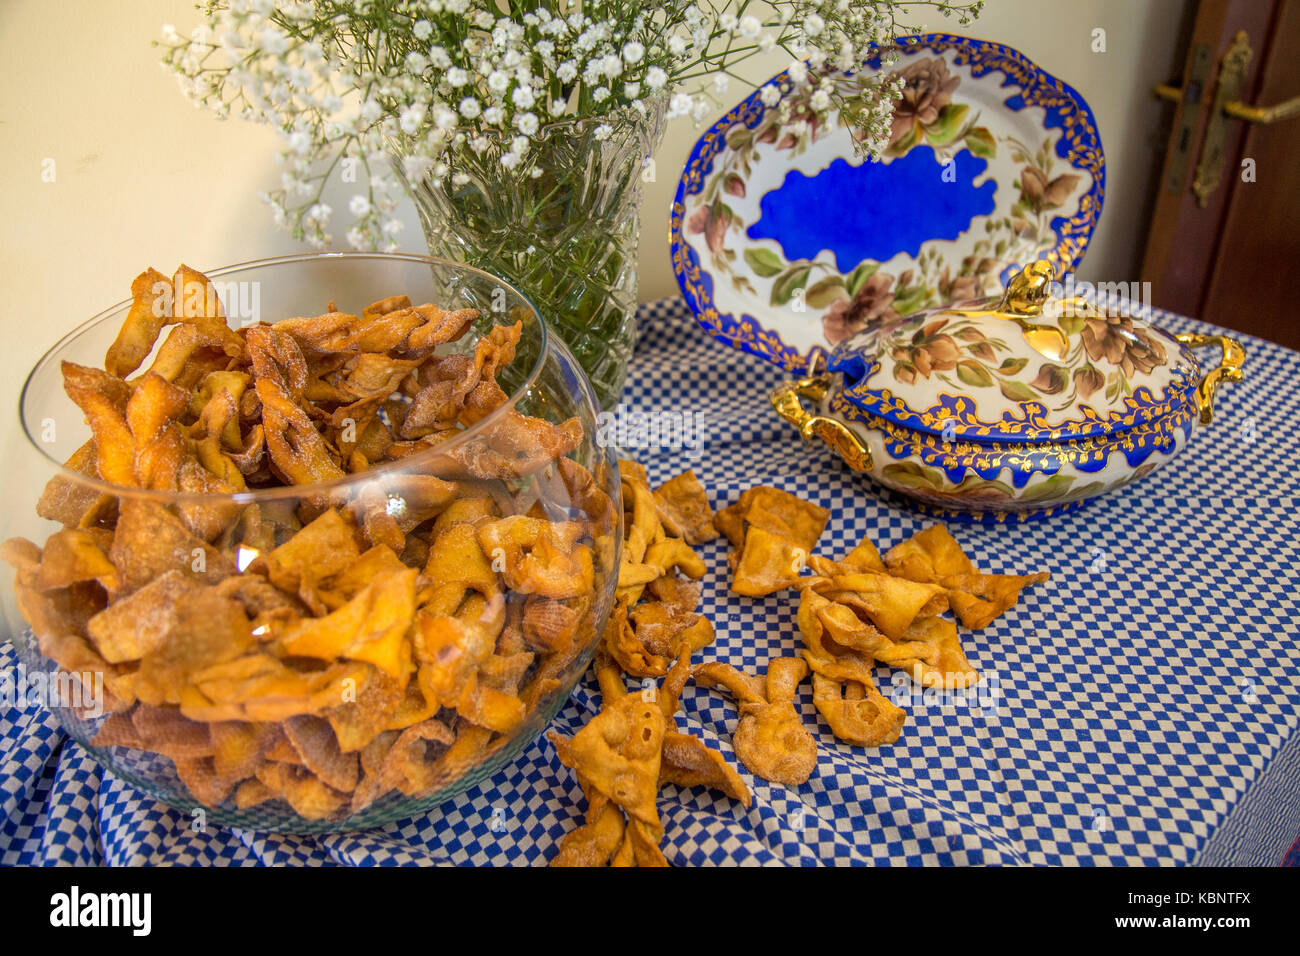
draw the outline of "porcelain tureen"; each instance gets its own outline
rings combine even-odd
[[[808,439],[820,435],[853,468],[943,516],[993,522],[1045,516],[1075,509],[1104,493],[1145,476],[1174,457],[1187,445],[1197,425],[1210,422],[1215,391],[1221,381],[1241,381],[1244,350],[1237,341],[1220,335],[1173,335],[1138,317],[1115,315],[1080,298],[1054,298],[1052,265],[1040,259],[1012,278],[1002,298],[960,303],[899,318],[873,321],[834,350],[818,374],[784,384],[771,395],[773,407]],[[1191,349],[1212,345],[1221,348],[1219,364],[1206,372]]]

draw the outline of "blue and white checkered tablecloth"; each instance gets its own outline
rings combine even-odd
[[[1246,382],[1220,390],[1214,423],[1198,433],[1184,457],[1149,478],[1072,515],[1012,527],[951,526],[978,567],[997,573],[1050,569],[1052,581],[1024,593],[1018,606],[983,631],[962,633],[967,653],[998,690],[965,706],[933,698],[904,703],[910,714],[899,742],[876,750],[840,745],[819,720],[806,682],[799,703],[820,745],[818,768],[808,783],[792,789],[753,778],[737,763],[755,793],[749,811],[713,791],[667,787],[659,794],[666,856],[674,864],[733,863],[1279,864],[1300,831],[1300,648],[1297,643],[1300,578],[1300,354],[1247,337]],[[193,826],[191,816],[163,806],[102,769],[41,710],[9,710],[0,717],[0,863],[219,864],[538,864],[549,860],[560,837],[581,821],[582,791],[543,737],[489,782],[431,813],[374,830],[306,838]],[[697,460],[660,449],[635,450],[657,482],[692,466],[719,507],[757,483],[781,487],[833,510],[818,551],[837,556],[868,534],[883,550],[930,523],[900,500],[880,496],[822,447],[807,449],[766,404],[780,371],[707,339],[677,299],[643,306],[640,340],[626,397],[630,410],[701,411],[706,446]],[[702,608],[716,624],[717,641],[700,655],[752,670],[799,647],[793,591],[755,600],[728,594],[727,543],[722,539],[701,549],[709,565]],[[738,715],[731,701],[689,686],[678,720],[736,763],[729,738]],[[589,677],[555,719],[554,728],[571,735],[592,715],[600,700]],[[1207,330],[1206,324],[1159,312],[1154,319],[1172,331]],[[13,652],[0,644],[0,666],[12,667]]]

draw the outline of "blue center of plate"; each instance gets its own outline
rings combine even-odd
[[[780,244],[788,260],[811,259],[827,248],[834,255],[839,271],[846,274],[864,260],[883,262],[902,251],[916,258],[924,241],[957,239],[977,216],[986,216],[994,210],[997,183],[990,179],[976,187],[973,181],[987,169],[987,161],[963,149],[953,157],[953,165],[945,177],[946,164],[938,162],[932,147],[918,146],[888,163],[865,161],[855,165],[840,157],[812,177],[791,169],[780,186],[761,196],[759,219],[746,230],[750,239],[771,239]]]

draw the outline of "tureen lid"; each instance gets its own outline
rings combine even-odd
[[[1110,435],[1195,407],[1201,370],[1192,353],[1169,334],[1138,317],[1111,315],[1082,299],[1050,296],[1053,274],[1050,264],[1040,259],[1011,279],[1002,298],[961,303],[890,320],[877,320],[840,345],[828,359],[827,370],[843,374],[842,396],[867,414],[901,426],[942,436],[946,440],[1013,442],[1056,441]]]

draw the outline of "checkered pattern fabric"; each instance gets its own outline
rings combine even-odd
[[[819,720],[806,682],[798,704],[820,747],[816,773],[798,789],[768,784],[736,765],[755,791],[749,811],[711,790],[666,788],[660,794],[665,854],[674,864],[1279,864],[1300,831],[1300,641],[1297,634],[1300,552],[1300,354],[1249,338],[1246,382],[1220,391],[1214,423],[1197,433],[1184,457],[1140,483],[1067,516],[1012,527],[951,526],[978,566],[996,572],[1051,570],[1052,581],[1023,594],[1018,607],[981,632],[963,632],[963,643],[987,680],[974,699],[941,699],[879,674],[885,693],[907,693],[908,720],[898,743],[874,750],[842,746]],[[119,864],[538,864],[551,857],[556,841],[581,820],[582,792],[544,737],[490,780],[431,813],[370,831],[303,837],[220,829],[158,803],[99,767],[39,709],[0,711],[0,863]],[[704,337],[679,299],[645,305],[626,403],[634,411],[701,412],[702,450],[627,447],[660,481],[691,465],[719,507],[753,484],[775,485],[833,509],[819,552],[838,556],[867,534],[884,550],[930,521],[848,471],[825,447],[806,448],[766,405],[780,372]],[[725,540],[705,546],[704,610],[715,623],[717,640],[701,655],[753,670],[799,647],[791,592],[756,600],[729,595]],[[739,715],[730,699],[688,686],[678,721],[736,762],[729,738]],[[600,699],[589,677],[555,719],[553,729],[571,735],[594,713]],[[1152,317],[1172,331],[1207,330],[1205,324],[1159,312]],[[12,649],[2,646],[0,666],[13,666]]]

